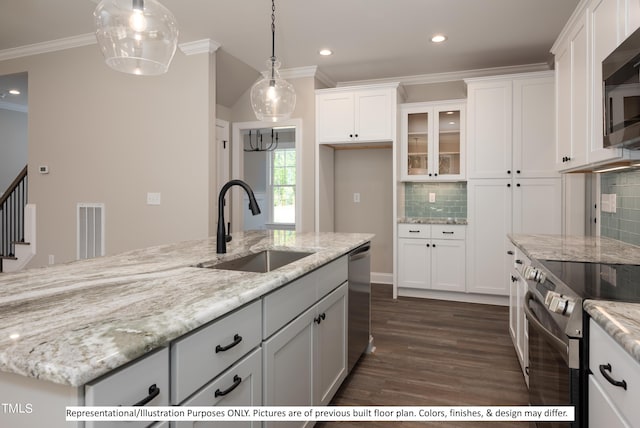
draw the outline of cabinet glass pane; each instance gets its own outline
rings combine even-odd
[[[438,150],[439,154],[438,171],[439,175],[445,175],[460,174],[460,111],[452,110],[450,111],[443,111],[439,112],[439,141]]]
[[[407,170],[409,175],[422,175],[427,174],[428,162],[428,113],[418,113],[414,114],[408,114],[408,134],[407,138],[408,144],[408,166]]]

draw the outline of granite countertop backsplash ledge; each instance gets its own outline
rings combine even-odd
[[[259,231],[234,234],[226,255],[216,255],[215,238],[165,245],[94,259],[0,275],[0,371],[46,380],[65,385],[80,386],[169,342],[343,255],[374,237],[369,234],[313,233],[297,234],[291,231]],[[315,252],[309,256],[268,273],[254,273],[200,268],[194,267],[197,263],[215,260],[222,261],[270,248]]]
[[[399,224],[440,224],[463,225],[467,225],[467,218],[453,218],[431,217],[401,217],[397,219]]]

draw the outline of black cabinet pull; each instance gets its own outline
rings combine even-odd
[[[314,322],[318,324],[320,324],[325,318],[326,320],[326,314],[324,313],[321,314],[317,316],[319,317],[314,318]]]
[[[216,346],[215,351],[217,353],[226,351],[234,347],[239,344],[242,340],[242,338],[239,334],[235,334],[233,339],[234,339],[232,343],[228,345],[224,346],[218,345]]]
[[[514,252],[510,250],[508,250],[507,253],[509,255],[514,255]]]
[[[519,183],[517,183],[516,186],[519,187],[522,185]]]
[[[454,234],[454,232],[452,231],[442,231],[443,234]]]
[[[621,387],[625,390],[627,390],[627,384],[625,380],[619,381],[616,380],[611,377],[607,372],[611,372],[612,368],[610,364],[608,363],[604,365],[603,364],[599,365],[599,368],[600,372],[605,379],[614,386]]]
[[[233,380],[234,382],[230,387],[223,391],[219,389],[216,390],[214,394],[215,397],[224,396],[230,393],[239,386],[242,381],[241,377],[235,374]]]
[[[133,405],[134,406],[144,406],[160,394],[160,388],[158,388],[156,384],[154,384],[148,387],[148,396]]]
[[[515,263],[518,264],[522,265],[523,263],[523,261],[519,259],[515,260]]]
[[[519,170],[517,170],[516,173],[519,174],[522,172]]]
[[[409,230],[410,233],[418,233],[421,231],[419,230]]]
[[[518,281],[517,277],[516,277],[513,275],[511,275],[511,280],[512,282],[516,282]]]

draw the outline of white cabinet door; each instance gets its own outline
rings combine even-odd
[[[468,181],[467,267],[467,292],[508,296],[509,292],[508,277],[510,270],[510,262],[507,255],[508,247],[507,234],[511,232],[511,210],[512,202],[511,179],[486,179]]]
[[[429,261],[430,259],[430,249],[426,245],[430,243],[428,239],[420,239],[402,238],[398,240],[398,287],[403,288],[407,288],[430,289],[430,284],[431,270]]]
[[[181,405],[185,406],[262,406],[262,357],[261,348],[258,348],[213,381]],[[174,423],[175,428],[258,428],[262,426],[261,421],[180,421]]]
[[[313,364],[314,340],[313,331],[315,312],[315,306],[305,312],[263,343],[263,405],[268,406],[313,406]],[[293,421],[289,422],[271,421],[263,423],[265,427],[304,427],[313,425],[309,422]]]
[[[512,168],[512,84],[510,80],[498,80],[500,81],[476,82],[469,82],[468,87],[467,120],[468,128],[467,137],[469,142],[468,147],[468,178],[490,178],[509,177],[509,172]]]
[[[556,68],[556,105],[558,110],[556,118],[557,130],[556,169],[560,171],[587,164],[587,155],[589,128],[589,103],[590,85],[589,76],[587,19],[586,15],[577,20],[566,41],[555,54]]]
[[[354,129],[354,96],[352,92],[332,92],[316,96],[317,122],[317,133],[318,143],[329,143],[344,142],[353,139]]]
[[[466,287],[465,274],[465,257],[465,241],[457,240],[439,240],[433,239],[431,242],[431,255],[430,262],[432,270],[431,288],[435,290],[464,292]]]
[[[593,375],[588,376],[589,382],[588,386],[589,390],[589,403],[588,407],[589,419],[589,425],[596,427],[619,428],[631,428],[620,414],[602,388],[595,379]]]
[[[314,329],[315,337],[314,344],[315,348],[314,389],[314,406],[327,406],[347,374],[347,302],[348,284],[345,283],[319,303],[318,302]]]
[[[513,157],[512,174],[514,178],[554,177],[558,175],[555,169],[555,112],[554,105],[555,81],[553,75],[536,78],[514,79],[513,86]]]
[[[354,96],[355,112],[355,122],[353,128],[354,135],[353,139],[357,141],[391,141],[395,139],[392,129],[392,123],[394,119],[392,108],[392,92],[387,89],[383,90],[372,90],[360,92],[356,92]]]
[[[561,234],[561,203],[562,197],[561,193],[562,185],[560,178],[549,178],[547,179],[516,179],[512,185],[513,193],[513,233],[532,234]]]

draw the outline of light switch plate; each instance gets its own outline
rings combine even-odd
[[[435,203],[436,201],[436,194],[434,193],[429,193],[429,202],[431,203]]]
[[[161,201],[161,194],[158,192],[150,192],[148,193],[147,194],[147,205],[160,205]]]
[[[354,203],[360,203],[360,193],[354,193],[353,195],[353,199]]]

